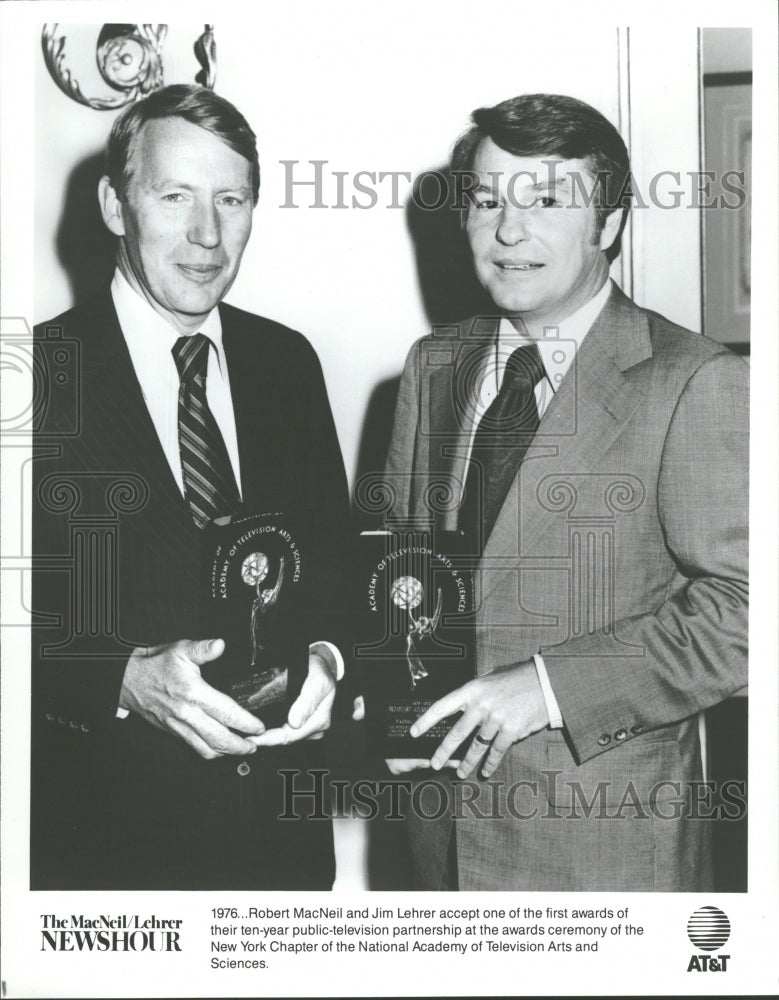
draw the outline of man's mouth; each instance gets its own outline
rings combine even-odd
[[[175,266],[187,277],[195,281],[205,283],[213,279],[222,269],[221,265],[196,265],[179,263]]]
[[[496,265],[500,270],[515,271],[530,271],[542,268],[545,265],[538,263],[530,262],[495,261]]]

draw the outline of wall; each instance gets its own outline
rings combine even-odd
[[[711,208],[704,213],[704,319],[706,335],[728,345],[746,355],[750,348],[752,283],[751,278],[752,190],[752,30],[746,29],[703,28],[701,57],[704,148],[705,168],[721,177],[728,171],[743,171],[748,198],[736,209]]]
[[[703,74],[719,73],[752,72],[752,29],[747,27],[735,28],[707,27],[701,29],[702,51],[701,66]]]
[[[307,333],[322,358],[348,472],[380,460],[392,386],[412,341],[434,322],[462,315],[474,301],[473,279],[460,247],[452,213],[409,211],[410,182],[400,179],[397,206],[392,208],[391,181],[376,184],[380,202],[370,210],[311,207],[311,188],[296,188],[293,198],[299,208],[282,208],[286,197],[284,160],[299,160],[294,177],[312,178],[311,159],[324,160],[325,204],[338,200],[333,171],[348,171],[345,202],[351,202],[353,174],[360,170],[409,172],[412,178],[444,164],[453,140],[466,125],[470,109],[525,91],[564,92],[583,98],[626,130],[630,112],[626,83],[628,44],[635,60],[642,54],[641,30],[619,37],[616,27],[578,25],[576,31],[551,30],[545,20],[528,20],[513,2],[491,3],[489,18],[475,18],[471,5],[396,3],[380,18],[365,22],[362,4],[298,5],[294,31],[284,6],[264,8],[261,21],[215,23],[219,64],[216,89],[242,109],[258,134],[264,180],[254,233],[229,300],[237,305],[273,317]],[[36,68],[35,321],[51,317],[101,283],[110,266],[110,248],[99,224],[92,192],[100,171],[99,152],[115,113],[82,108],[57,90],[38,54]],[[696,109],[694,28],[674,43],[685,58],[669,60],[667,89],[674,96],[677,133],[686,135],[685,106]],[[165,51],[174,56],[166,81],[191,80],[197,67],[187,50],[202,25],[172,27]],[[649,289],[637,281],[638,298],[685,323],[700,309],[693,290],[689,308],[679,294],[666,294],[660,277]],[[63,26],[79,67],[96,38],[98,28]],[[696,261],[697,235],[675,239],[674,275],[685,255]],[[634,134],[652,139],[653,129],[668,134],[669,119],[661,123],[651,115]],[[641,237],[637,252],[642,269],[647,257],[645,233],[652,220],[642,217],[636,227]],[[670,213],[651,213],[665,227]],[[374,432],[363,434],[366,411]],[[680,96],[679,81],[684,80],[689,99]]]

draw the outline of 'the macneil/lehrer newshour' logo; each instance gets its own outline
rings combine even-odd
[[[715,906],[709,905],[697,909],[690,917],[687,926],[687,933],[693,945],[705,952],[716,951],[724,946],[730,935],[730,921],[724,912]],[[726,972],[730,955],[692,954],[686,971],[711,972]]]

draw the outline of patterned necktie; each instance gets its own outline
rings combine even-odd
[[[180,378],[178,407],[179,445],[185,496],[196,525],[202,529],[216,517],[236,512],[240,500],[227,450],[215,419],[208,405],[206,395],[206,373],[211,342],[204,334],[180,337],[173,346],[172,352]]]
[[[482,417],[474,438],[466,479],[465,492],[458,519],[458,527],[471,533],[479,542],[482,550],[539,423],[539,417],[535,397],[535,386],[546,375],[537,346],[533,344],[517,347],[508,360],[500,390]]]

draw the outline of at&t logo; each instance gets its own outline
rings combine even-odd
[[[687,933],[693,945],[705,952],[713,952],[724,946],[730,936],[730,922],[725,913],[716,907],[709,905],[696,910],[688,920]],[[686,971],[709,972],[726,972],[729,955],[692,954]]]

